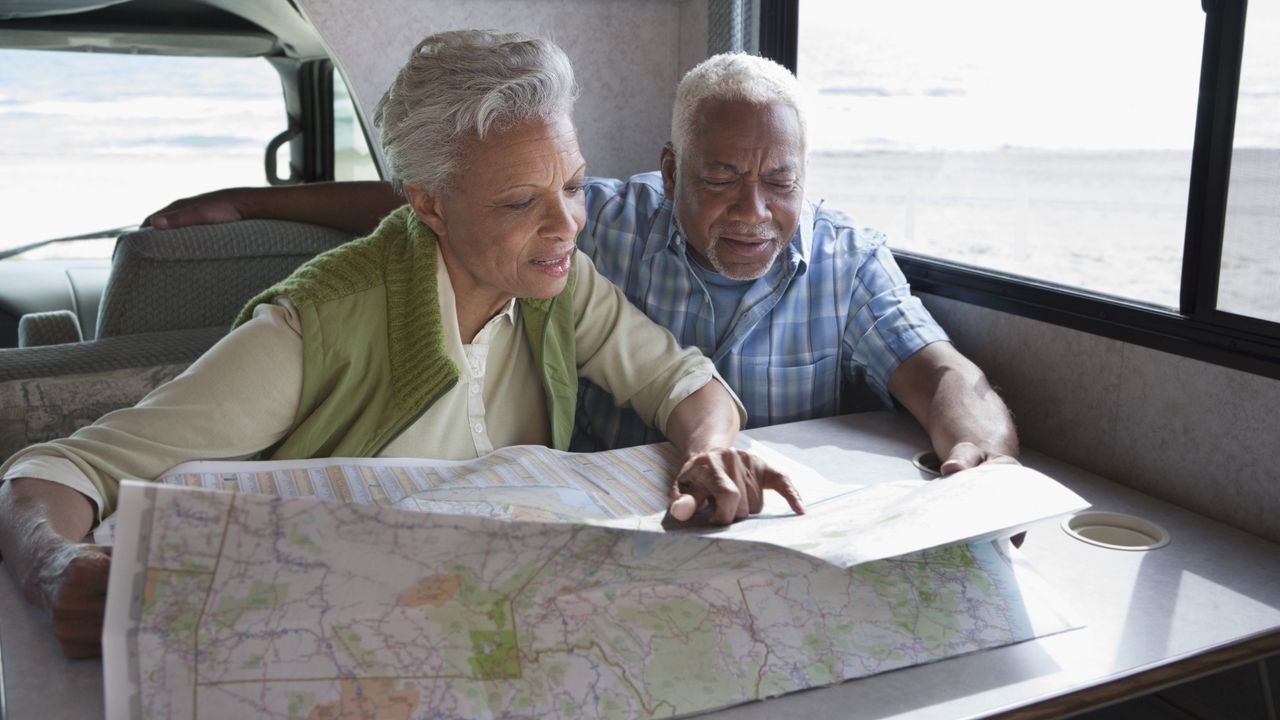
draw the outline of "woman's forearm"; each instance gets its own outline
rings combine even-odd
[[[667,418],[665,433],[670,441],[687,457],[712,449],[732,446],[739,432],[740,416],[730,394],[717,380],[713,379],[676,405]]]
[[[80,492],[59,483],[33,478],[14,478],[0,485],[0,554],[9,573],[24,586],[30,600],[40,602],[39,598],[30,597],[31,588],[26,584],[34,562],[52,546],[60,544],[79,543],[92,528],[96,513],[92,502]]]
[[[92,526],[95,510],[91,501],[70,487],[39,479],[19,477],[0,484],[0,551],[10,574],[19,582],[27,599],[48,614],[54,635],[67,658],[85,658],[99,656],[110,568],[109,549],[81,542]]]

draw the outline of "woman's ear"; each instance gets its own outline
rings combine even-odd
[[[405,197],[421,221],[433,230],[438,237],[446,236],[446,229],[443,193],[432,192],[422,188],[405,184],[403,190]]]

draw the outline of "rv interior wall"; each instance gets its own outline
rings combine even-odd
[[[1280,381],[935,296],[925,296],[926,305],[952,336],[959,349],[982,367],[1014,413],[1022,444],[1159,498],[1280,543],[1280,482],[1275,481],[1280,458],[1277,411],[1280,406]]]
[[[706,56],[706,0],[670,0],[635,2],[616,0],[473,0],[463,3],[440,0],[366,0],[356,13],[345,0],[298,0],[298,5],[336,57],[365,118],[371,118],[374,107],[415,44],[432,32],[466,28],[518,30],[548,37],[559,43],[573,63],[582,93],[575,112],[580,143],[591,174],[618,177],[657,169],[660,149],[667,139],[675,86],[682,74]]]
[[[1275,408],[1280,407],[1280,382],[942,298],[928,296],[927,303],[964,353],[982,365],[1014,411],[1024,444],[1160,498],[1274,541],[1280,541],[1280,484],[1274,480],[1280,457]],[[577,113],[581,143],[593,174],[618,177],[657,168],[657,149],[668,139],[669,111],[678,77],[707,55],[708,0],[558,0],[478,0],[460,4],[438,0],[369,0],[357,14],[343,0],[299,0],[299,5],[337,56],[367,117],[413,44],[432,31],[465,27],[516,29],[548,35],[562,45],[574,63],[583,91]],[[396,28],[389,38],[373,28]]]

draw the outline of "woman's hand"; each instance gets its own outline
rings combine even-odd
[[[24,591],[29,601],[45,610],[51,620],[53,633],[67,658],[87,658],[100,656],[110,563],[110,547],[79,543],[58,543],[45,548],[37,557],[23,581]]]
[[[781,494],[797,514],[803,513],[804,509],[798,492],[787,476],[750,452],[732,447],[741,418],[733,398],[717,378],[712,380],[677,404],[668,417],[665,431],[670,441],[685,454],[686,460],[677,474],[669,495],[671,517],[682,523],[702,512],[712,524],[725,525],[762,511],[764,490],[772,490]]]
[[[68,486],[35,478],[15,478],[0,484],[0,548],[6,569],[20,584],[28,601],[44,610],[51,619],[54,633],[65,655],[71,658],[99,656],[109,570],[110,549],[81,542],[92,526],[95,514],[94,504],[85,496]]]
[[[708,514],[708,523],[726,525],[761,511],[764,503],[763,495],[765,490],[772,490],[782,495],[797,514],[804,514],[804,508],[799,494],[787,476],[749,452],[735,448],[717,448],[692,454],[680,470],[670,492],[670,515],[683,523],[699,513]]]

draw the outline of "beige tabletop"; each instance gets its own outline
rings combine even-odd
[[[794,717],[887,718],[1053,717],[1109,702],[1280,651],[1280,547],[1028,450],[1022,460],[1082,495],[1097,509],[1137,515],[1166,528],[1172,540],[1163,548],[1138,552],[1097,547],[1069,536],[1055,520],[1033,525],[1021,551],[1077,613],[1085,627],[1035,640],[728,709],[707,717],[758,718]],[[45,620],[25,602],[6,574],[0,578],[0,661],[3,665],[4,720],[102,717],[102,663],[62,660]],[[844,416],[751,430],[747,435],[817,469],[831,480],[864,484],[916,472],[909,459],[928,448],[926,436],[908,415],[886,412]]]

